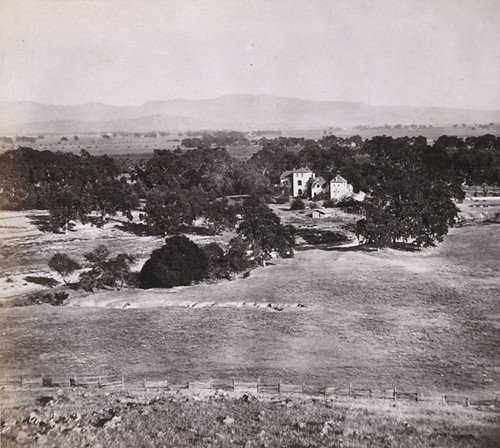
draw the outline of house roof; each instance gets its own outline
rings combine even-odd
[[[341,176],[340,175],[336,175],[331,181],[331,183],[348,183],[346,179],[345,179]]]
[[[291,175],[294,172],[291,170],[287,170],[285,171],[280,175],[280,179],[283,179]]]
[[[295,173],[312,173],[312,171],[308,168],[299,168],[299,169],[292,171]]]
[[[323,177],[319,176],[321,177],[317,177],[309,179],[308,183],[309,183],[312,185],[316,184],[320,184],[322,187],[325,183],[326,185],[326,181]]]

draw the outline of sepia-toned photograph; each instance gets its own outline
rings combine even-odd
[[[0,0],[0,448],[329,448],[500,448],[500,4],[499,0]]]

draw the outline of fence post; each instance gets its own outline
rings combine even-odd
[[[257,393],[260,393],[260,376],[258,377],[257,388]]]
[[[469,407],[470,405],[469,397],[466,397],[466,407]]]
[[[235,392],[235,380],[233,377],[233,392]]]
[[[301,385],[301,394],[304,394],[304,382],[302,382]]]
[[[125,387],[124,380],[124,375],[122,372],[121,379],[122,386],[122,390],[123,392]]]
[[[281,394],[281,379],[278,384],[278,393]]]
[[[415,401],[418,402],[419,400],[419,393],[417,390],[415,396]]]
[[[395,386],[393,386],[393,401],[395,401],[396,403],[397,399],[397,391]]]
[[[352,389],[352,385],[350,381],[348,389],[348,396],[351,396]]]
[[[446,405],[446,398],[445,394],[442,394],[442,404],[445,405]]]

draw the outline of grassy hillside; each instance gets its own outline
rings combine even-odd
[[[500,243],[497,224],[456,228],[438,248],[417,252],[338,250],[309,250],[298,253],[294,259],[279,260],[272,266],[255,270],[248,279],[167,290],[142,290],[114,291],[72,298],[68,307],[57,308],[46,306],[0,309],[0,323],[3,335],[0,347],[0,363],[3,375],[21,375],[123,372],[130,378],[142,377],[145,372],[155,377],[182,378],[256,378],[336,385],[354,384],[377,388],[396,386],[404,388],[447,392],[463,391],[494,396],[500,383],[500,372],[496,362],[500,354],[498,302],[500,261]],[[94,237],[84,240],[73,237],[68,247],[76,253],[81,244],[87,250],[100,242],[143,252],[162,241],[127,238],[109,230],[102,241]],[[40,263],[54,251],[53,240],[33,239],[27,246],[17,245],[31,252]],[[18,260],[28,262],[30,258],[18,253]]]

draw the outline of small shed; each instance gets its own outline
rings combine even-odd
[[[323,218],[326,216],[325,212],[321,211],[322,210],[314,209],[316,210],[312,210],[310,214],[306,215],[314,219],[318,219]]]

